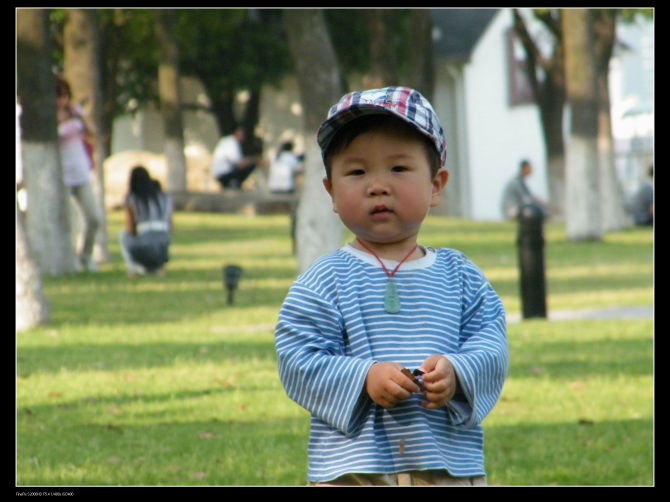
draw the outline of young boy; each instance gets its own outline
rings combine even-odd
[[[417,244],[417,234],[429,208],[437,205],[449,175],[445,169],[446,143],[440,122],[429,102],[417,90],[393,87],[346,94],[330,111],[317,136],[326,168],[325,187],[332,199],[334,210],[355,236],[353,242],[321,258],[294,282],[281,309],[275,335],[280,377],[288,395],[311,413],[308,478],[312,484],[342,485],[353,484],[485,484],[482,421],[498,400],[507,371],[507,349],[504,307],[482,272],[461,253],[451,249],[434,250]],[[420,379],[405,370],[415,370]]]

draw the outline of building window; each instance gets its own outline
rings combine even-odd
[[[526,72],[526,58],[525,53],[521,44],[517,37],[514,29],[510,28],[507,32],[508,90],[509,88],[509,101],[511,106],[534,103],[534,99],[531,87]]]

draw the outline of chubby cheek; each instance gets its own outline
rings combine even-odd
[[[333,195],[333,210],[346,222],[360,216],[364,210],[362,206],[362,199],[353,194],[351,191],[336,191]]]
[[[324,177],[323,182],[324,186],[331,198],[334,211],[339,214],[346,213],[347,208],[360,201],[356,200],[359,199],[351,189],[351,187],[343,186],[343,184],[337,182],[333,183]]]
[[[399,185],[396,191],[396,201],[399,206],[398,211],[409,218],[424,217],[430,206],[432,198],[432,194],[429,187],[425,188],[424,187],[418,188],[416,184],[406,183]]]

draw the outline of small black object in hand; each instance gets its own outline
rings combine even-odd
[[[418,369],[411,371],[407,368],[403,368],[402,372],[415,383],[419,387],[421,392],[425,391],[425,387],[423,381],[419,378],[425,373]]]

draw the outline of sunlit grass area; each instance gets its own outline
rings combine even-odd
[[[109,213],[110,259],[98,273],[43,278],[52,313],[49,324],[17,335],[17,381],[16,480],[19,485],[107,486],[206,485],[305,485],[308,414],[287,398],[277,376],[273,331],[279,307],[296,273],[288,215],[248,217],[237,215],[178,213],[167,276],[127,279],[116,240],[122,224],[121,213]],[[621,320],[529,321],[509,324],[510,372],[500,401],[485,422],[488,483],[506,485],[647,485],[653,483],[653,324],[650,319]],[[550,225],[545,229],[548,309],[653,305],[653,240],[649,229],[633,229],[606,235],[603,243],[568,243],[560,226]],[[425,245],[459,248],[482,268],[500,294],[509,313],[519,313],[516,226],[511,223],[481,223],[430,216],[419,239]],[[231,306],[227,304],[222,279],[222,266],[233,263],[243,267],[242,279]]]
[[[510,373],[500,400],[494,411],[485,422],[488,432],[486,445],[487,461],[496,484],[561,485],[648,485],[652,483],[653,463],[653,329],[651,320],[602,320],[557,322],[533,321],[509,325],[508,333],[510,346]]]

